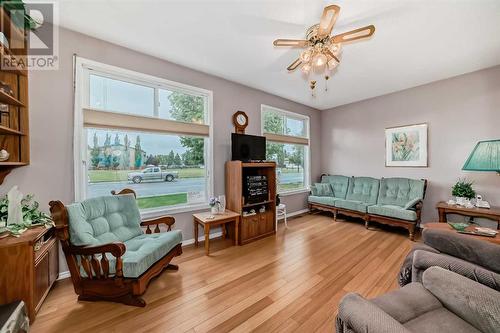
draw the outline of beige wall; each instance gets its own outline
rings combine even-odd
[[[60,55],[59,71],[34,71],[30,73],[29,91],[31,138],[31,165],[12,172],[0,188],[0,193],[5,193],[14,185],[18,185],[23,193],[34,193],[41,206],[48,210],[48,201],[57,199],[70,204],[74,198],[73,171],[73,86],[72,59],[74,54],[93,60],[214,91],[214,179],[216,195],[224,193],[224,164],[230,157],[230,134],[233,130],[232,114],[238,110],[244,110],[249,116],[248,134],[260,135],[260,105],[265,104],[310,116],[311,133],[312,179],[317,178],[320,173],[320,111],[238,84],[193,70],[112,44],[61,28],[60,33]],[[191,239],[193,235],[191,213],[185,213],[176,215],[176,227],[182,229],[184,239]],[[283,197],[283,201],[288,204],[289,213],[307,208],[307,193]],[[63,264],[61,270],[65,270],[65,262],[61,260]]]
[[[425,178],[429,180],[429,185],[423,211],[423,221],[437,220],[436,202],[449,199],[451,195],[451,187],[459,177],[466,177],[474,181],[476,191],[492,204],[500,205],[500,177],[494,173],[464,172],[460,170],[469,154],[479,140],[490,139],[500,139],[500,66],[491,68],[391,94],[323,111],[321,119],[322,134],[321,138],[322,172],[360,176]],[[385,157],[384,128],[417,123],[427,123],[429,128],[428,136],[429,168],[385,168]]]

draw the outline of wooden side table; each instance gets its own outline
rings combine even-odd
[[[448,230],[448,231],[457,233],[449,224],[445,223],[426,223],[424,224],[423,225],[424,229],[433,229]],[[463,234],[466,237],[471,237],[496,244],[500,245],[500,233],[493,237],[489,237],[477,235]],[[470,226],[466,229],[468,229],[472,231],[474,230],[474,226]]]
[[[225,224],[233,222],[235,230],[233,244],[238,244],[239,225],[240,221],[240,215],[230,210],[226,210],[223,214],[219,214],[213,215],[209,212],[193,214],[194,235],[195,241],[195,246],[198,246],[198,226],[200,225],[204,228],[205,242],[204,241],[205,251],[206,255],[209,255],[209,234],[212,227],[218,226],[222,226],[222,232],[224,239],[226,236],[226,231]]]
[[[489,219],[497,222],[497,229],[500,229],[500,208],[496,207],[491,207],[490,209],[473,207],[474,208],[467,208],[457,205],[450,205],[443,201],[441,201],[435,206],[438,210],[439,216],[439,222],[447,222],[447,214],[454,214],[471,217],[476,217]]]

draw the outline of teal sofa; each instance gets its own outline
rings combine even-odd
[[[338,213],[349,216],[361,218],[365,221],[365,225],[368,229],[370,221],[402,227],[408,229],[410,237],[413,241],[415,229],[419,225],[421,217],[421,211],[428,181],[405,178],[383,178],[379,179],[368,177],[351,177],[339,175],[323,175],[320,182],[311,186],[311,194],[308,199],[310,209],[316,209],[333,212],[335,220]]]
[[[50,201],[51,214],[56,226],[57,234],[65,254],[75,291],[79,295],[78,299],[90,301],[101,300],[113,301],[136,306],[146,306],[145,301],[140,297],[145,291],[150,281],[165,269],[177,270],[178,266],[170,264],[171,260],[182,253],[182,235],[180,230],[171,230],[175,220],[172,216],[164,216],[151,220],[141,221],[134,191],[126,189],[116,195],[93,198],[66,206],[60,201]],[[161,232],[159,225],[166,225],[166,232]],[[151,226],[156,227],[152,231]]]

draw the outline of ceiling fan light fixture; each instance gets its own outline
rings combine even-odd
[[[300,60],[304,63],[308,63],[311,59],[311,51],[309,50],[304,50],[300,55]]]
[[[333,43],[335,44],[331,44],[329,48],[332,53],[336,54],[340,53],[341,49],[341,44],[339,43],[337,44]]]
[[[317,53],[313,58],[313,63],[314,67],[319,68],[324,67],[326,64],[328,60],[326,56],[322,53]]]
[[[302,67],[301,69],[303,73],[307,75],[309,74],[311,69],[311,65],[309,63],[305,63]]]
[[[332,58],[328,61],[327,66],[330,71],[336,68],[338,64],[336,60]]]

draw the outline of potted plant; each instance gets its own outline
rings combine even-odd
[[[54,226],[50,216],[39,210],[39,203],[33,200],[33,194],[28,194],[22,198],[21,203],[22,221],[17,223],[11,224],[7,224],[8,216],[8,211],[9,201],[7,195],[0,199],[0,233],[6,233],[15,236],[19,236],[29,228],[42,225],[49,227]]]
[[[452,187],[452,195],[456,197],[456,200],[457,204],[462,205],[466,205],[470,200],[470,199],[474,198],[476,194],[472,187],[473,183],[472,181],[469,181],[465,179],[459,179],[456,184]]]

